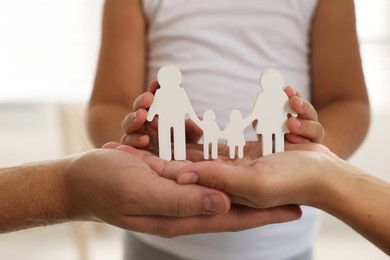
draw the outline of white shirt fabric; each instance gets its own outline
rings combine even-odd
[[[182,86],[185,90],[196,113],[201,116],[207,110],[213,110],[216,115],[216,121],[222,131],[227,124],[229,112],[233,109],[238,109],[244,117],[248,116],[261,89],[258,82],[259,74],[269,68],[279,69],[285,77],[285,82],[299,91],[303,97],[310,100],[311,93],[310,84],[310,66],[309,62],[311,21],[319,0],[147,0],[143,0],[145,16],[148,26],[147,82],[154,80],[160,67],[171,64],[181,68],[183,77]],[[184,258],[204,260],[252,260],[287,259],[303,253],[312,247],[316,226],[316,210],[304,206],[304,214],[301,220],[282,224],[276,224],[235,233],[224,233],[193,235],[170,239],[141,234],[135,234],[139,239],[151,245]],[[253,130],[247,130],[246,140],[255,138]]]

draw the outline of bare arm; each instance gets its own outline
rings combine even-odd
[[[77,220],[102,221],[125,229],[168,237],[197,233],[241,230],[268,224],[294,220],[300,217],[301,212],[298,206],[280,207],[263,210],[239,207],[231,207],[229,197],[223,192],[196,185],[180,185],[171,180],[161,176],[164,172],[155,172],[139,158],[122,150],[104,149],[98,149],[64,159],[24,165],[0,169],[0,233],[9,232],[32,227],[48,225]],[[155,156],[149,156],[149,162],[153,161],[160,170],[164,163],[170,168],[180,169],[186,162],[166,162]],[[136,151],[133,147],[125,148]]]
[[[390,183],[386,182],[364,172],[341,159],[321,145],[312,143],[290,145],[291,151],[269,155],[261,158],[253,159],[245,158],[244,160],[223,164],[216,162],[199,162],[185,167],[178,176],[178,182],[182,184],[197,183],[212,188],[220,189],[229,194],[232,202],[254,207],[267,208],[282,205],[296,204],[317,207],[333,215],[346,223],[385,252],[390,255]]]
[[[30,164],[7,168],[0,169],[0,233],[33,227],[59,223],[71,219],[76,220],[76,216],[70,206],[65,187],[65,178],[64,174],[67,160],[55,161],[42,163]]]
[[[214,213],[226,213],[231,205],[227,196],[219,191],[215,191],[199,186],[186,187],[180,186],[175,182],[159,176],[155,173],[142,161],[133,155],[112,149],[98,149],[63,159],[29,164],[0,169],[0,233],[9,232],[17,230],[77,220],[92,221],[103,221],[126,229],[168,236],[194,232],[202,232],[204,224],[202,218],[190,218],[186,220],[181,217]],[[180,228],[180,222],[184,225],[195,225],[191,228]],[[248,227],[254,222],[250,221],[244,225]],[[172,226],[177,224],[179,228],[175,230]],[[218,220],[224,216],[219,214]],[[210,230],[218,230],[210,226]],[[197,221],[200,225],[195,228]],[[175,218],[181,216],[180,220]]]
[[[318,202],[313,202],[319,207],[343,221],[354,229],[386,253],[390,255],[390,227],[389,223],[390,219],[390,183],[386,182],[364,172],[345,162],[339,162],[337,171],[330,172],[326,180],[326,185],[329,196],[322,196]]]
[[[100,147],[107,141],[119,141],[122,135],[124,134],[121,128],[121,123],[125,116],[131,112],[134,100],[143,92],[144,81],[145,47],[145,25],[140,1],[136,0],[106,0],[104,8],[103,20],[102,39],[97,72],[94,87],[89,106],[88,121],[89,132],[92,140],[95,146]]]
[[[357,148],[363,140],[368,129],[369,121],[369,103],[362,70],[359,49],[355,25],[355,17],[353,0],[347,0],[343,1],[335,0],[320,0],[317,12],[313,21],[312,35],[311,39],[312,51],[311,61],[312,65],[313,103],[318,112],[319,120],[325,130],[324,144],[342,158],[348,158]]]

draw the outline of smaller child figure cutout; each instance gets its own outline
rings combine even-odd
[[[229,148],[229,155],[230,159],[234,159],[236,154],[236,147],[237,149],[237,158],[243,158],[243,148],[245,144],[244,131],[247,126],[252,122],[251,118],[245,119],[242,118],[242,114],[239,110],[233,109],[229,114],[229,122],[225,128],[223,132],[223,138],[227,140],[227,145]]]
[[[286,122],[289,114],[295,116],[296,116],[295,112],[289,107],[288,96],[283,92],[284,83],[284,79],[281,73],[275,69],[269,69],[260,76],[259,83],[263,90],[258,96],[255,104],[250,115],[252,120],[257,120],[256,133],[261,135],[262,145],[262,156],[268,155],[274,152],[275,153],[284,151],[284,136],[288,131]]]
[[[200,122],[198,126],[203,130],[203,143],[204,159],[209,159],[209,146],[211,146],[211,158],[213,159],[217,159],[218,157],[218,140],[221,138],[222,134],[218,126],[215,121],[216,117],[214,112],[210,110],[208,110],[204,112],[203,116],[203,120],[201,121]]]

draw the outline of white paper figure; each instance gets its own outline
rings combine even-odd
[[[201,121],[200,122],[198,126],[203,130],[203,145],[204,159],[209,159],[209,146],[211,146],[211,158],[213,159],[217,159],[218,157],[218,140],[222,137],[222,133],[219,128],[215,121],[216,117],[214,112],[210,110],[208,110],[204,112],[203,116],[203,120]]]
[[[282,75],[277,69],[269,69],[260,76],[259,82],[263,90],[258,96],[251,113],[251,117],[253,120],[257,120],[256,133],[262,135],[262,155],[264,156],[272,153],[274,148],[274,153],[284,151],[284,135],[288,132],[287,125],[288,114],[295,115],[295,113],[289,108],[288,97],[283,90],[284,84],[284,80]],[[274,137],[274,147],[273,144],[273,135]]]
[[[229,114],[229,122],[223,131],[223,138],[227,140],[227,145],[229,148],[229,155],[230,159],[235,159],[235,153],[237,146],[237,158],[243,158],[243,148],[246,143],[245,141],[244,132],[245,128],[252,122],[251,118],[245,119],[242,118],[242,113],[238,110],[232,110]]]
[[[160,87],[155,94],[153,103],[149,109],[147,117],[147,121],[152,121],[155,116],[158,115],[158,131],[159,153],[160,158],[167,160],[172,160],[171,141],[174,143],[174,160],[186,160],[185,123],[186,115],[189,115],[190,118],[197,123],[200,123],[183,88],[179,87],[182,81],[182,76],[180,71],[177,67],[170,65],[161,68],[158,73],[157,77]],[[173,133],[173,140],[171,140],[171,129]]]

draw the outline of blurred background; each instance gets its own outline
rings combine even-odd
[[[93,83],[99,45],[102,6],[103,0],[0,0],[0,166],[6,166],[20,163],[58,158],[68,154],[83,151],[91,147],[86,136],[84,111]],[[390,90],[388,86],[390,79],[390,0],[369,1],[365,0],[355,0],[361,51],[366,79],[372,106],[372,124],[367,138],[357,153],[351,158],[350,162],[390,182],[390,172],[386,163],[389,158],[387,149],[390,145]],[[107,259],[118,260],[122,257],[121,231],[108,225],[85,223],[72,223],[0,235],[0,259],[13,260],[25,259],[34,260],[68,260],[72,259],[89,260]],[[347,226],[323,212],[321,222],[320,235],[316,241],[315,252],[315,259],[320,260],[331,259],[335,260],[347,259],[362,260],[368,259],[385,260],[387,256],[356,233]]]

